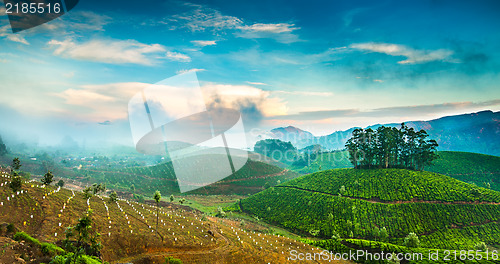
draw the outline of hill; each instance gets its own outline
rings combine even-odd
[[[428,121],[405,121],[406,125],[417,130],[423,129],[427,131],[430,139],[435,139],[439,145],[439,150],[446,151],[462,151],[479,153],[500,156],[500,151],[498,147],[500,144],[500,112],[484,111],[481,112],[444,117]],[[290,142],[298,148],[303,148],[315,144],[321,144],[325,149],[334,150],[343,149],[347,140],[351,137],[354,127],[344,131],[337,131],[325,136],[314,136],[309,132],[293,127],[281,128],[271,130],[275,138]],[[400,123],[383,124],[387,127],[395,127],[400,125]],[[374,129],[381,126],[379,123],[368,127]]]
[[[297,142],[299,142],[303,140],[308,140],[314,137],[313,134],[307,131],[302,130],[293,126],[290,126],[286,127],[281,127],[273,129],[270,131],[275,137],[280,139],[284,141]]]
[[[166,194],[179,193],[179,191],[172,162],[166,162],[153,166],[124,168],[120,169],[101,169],[97,170],[89,169],[83,169],[79,170],[77,179],[87,183],[106,183],[109,188],[114,189],[118,191],[149,195],[157,189]],[[200,194],[240,194],[244,195],[251,194],[261,191],[265,184],[273,185],[300,176],[297,173],[262,162],[249,159],[245,165],[235,173],[218,182],[190,192]],[[218,164],[210,161],[210,159],[203,159],[207,166],[218,166]]]
[[[433,165],[424,168],[425,171],[433,172],[449,176],[464,182],[470,183],[481,187],[485,187],[500,191],[500,157],[475,153],[450,151],[438,151],[438,158],[433,161]],[[323,170],[342,168],[352,168],[347,151],[336,151],[334,152],[326,152],[320,153],[313,159],[306,163],[301,164],[297,162],[288,167],[290,170],[304,174],[317,172]]]
[[[349,160],[349,156],[348,152],[343,150],[344,151],[320,152],[315,155],[311,156],[312,158],[307,159],[303,158],[299,159],[288,167],[291,170],[303,174],[313,173],[318,171],[325,170],[343,168],[353,168],[352,164]],[[306,155],[302,155],[302,157],[306,157]]]
[[[112,202],[108,197],[96,196],[86,199],[82,193],[62,188],[56,189],[50,186],[44,189],[38,182],[25,182],[21,193],[15,193],[6,185],[10,180],[7,174],[0,172],[0,241],[9,244],[3,244],[4,254],[0,254],[0,263],[39,263],[43,262],[48,263],[55,254],[64,254],[59,249],[50,253],[38,250],[25,238],[17,242],[12,240],[14,232],[22,231],[32,236],[36,243],[51,243],[61,247],[66,227],[75,225],[78,219],[84,216],[87,209],[92,209],[93,229],[101,234],[100,240],[103,246],[101,252],[103,260],[115,263],[165,263],[165,257],[170,256],[180,259],[186,263],[234,263],[238,262],[249,263],[286,263],[289,250],[299,248],[313,252],[320,252],[315,248],[288,238],[271,234],[260,233],[242,228],[240,221],[211,217],[191,208],[173,203],[162,202],[159,211],[159,226],[156,230],[156,207],[122,199]],[[164,237],[163,241],[158,237],[157,232]],[[4,228],[9,223],[11,227]]]
[[[474,153],[462,152],[440,151],[439,153],[439,158],[435,160],[433,165],[426,168],[426,170],[446,175],[462,181],[476,184],[478,186],[485,187],[489,187],[494,190],[500,191],[500,157]]]
[[[337,169],[307,175],[271,188],[241,201],[239,206],[242,210],[289,229],[327,239],[333,236],[339,240],[312,243],[329,249],[364,248],[371,248],[373,243],[364,241],[381,242],[383,247],[402,247],[406,236],[413,231],[420,239],[422,248],[457,250],[472,250],[477,243],[484,242],[491,246],[500,246],[500,193],[468,184],[440,174],[399,169],[361,170],[347,169]]]

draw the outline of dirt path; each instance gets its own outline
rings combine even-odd
[[[384,201],[377,198],[373,198],[371,199],[359,197],[354,197],[343,195],[342,196],[342,197],[355,200],[361,200],[372,203],[389,204],[395,204],[416,203],[439,204],[472,204],[476,205],[479,204],[496,205],[500,205],[500,203],[498,202],[476,202],[458,201],[454,202],[434,201],[417,200],[403,201]],[[274,188],[287,188],[300,190],[310,192],[318,193],[333,196],[337,196],[337,195],[329,193],[313,190],[292,186],[274,186]]]

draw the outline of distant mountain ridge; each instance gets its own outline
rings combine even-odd
[[[424,129],[429,133],[429,138],[434,139],[439,143],[439,150],[462,151],[472,152],[491,155],[500,156],[500,112],[495,112],[487,110],[475,113],[449,116],[427,121],[408,121],[404,123],[417,130]],[[325,136],[315,136],[311,133],[292,126],[277,128],[270,131],[274,137],[284,141],[289,141],[298,148],[303,148],[315,144],[320,144],[324,149],[334,150],[343,149],[346,141],[351,137],[353,131],[356,127],[343,131],[337,131]],[[382,126],[395,127],[400,125],[399,123],[389,123]],[[367,127],[375,129],[383,125],[381,123]]]

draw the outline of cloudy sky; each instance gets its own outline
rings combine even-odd
[[[487,110],[500,111],[500,18],[498,14],[500,6],[497,1],[269,1],[265,0],[239,1],[103,1],[81,0],[79,4],[67,14],[42,26],[13,34],[4,7],[0,8],[0,116],[3,121],[0,133],[32,137],[39,141],[55,142],[67,134],[79,140],[116,140],[132,145],[127,116],[127,104],[130,98],[145,86],[182,73],[195,71],[204,91],[209,91],[208,102],[239,109],[243,114],[246,127],[266,130],[280,126],[293,125],[320,135],[357,126],[412,120],[426,120],[448,115]]]

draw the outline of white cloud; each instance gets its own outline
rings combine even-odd
[[[173,61],[186,62],[190,62],[191,60],[191,58],[187,55],[181,53],[175,52],[167,51],[166,56],[166,58]]]
[[[293,24],[285,23],[269,24],[259,23],[255,23],[257,24],[241,26],[238,28],[242,31],[236,34],[236,36],[244,38],[248,38],[252,39],[257,38],[270,38],[274,39],[279,42],[284,43],[291,43],[300,41],[298,35],[291,33],[294,31],[300,29]]]
[[[364,51],[382,53],[393,56],[401,56],[406,57],[406,59],[398,62],[400,64],[416,64],[425,63],[433,61],[458,62],[458,61],[450,57],[453,55],[453,51],[445,49],[431,50],[418,50],[408,47],[404,45],[385,43],[378,43],[370,42],[368,43],[363,43],[351,44],[350,48],[356,49]]]
[[[209,30],[218,31],[226,29],[230,29],[235,28],[243,23],[239,18],[231,16],[222,15],[220,11],[200,5],[187,3],[184,5],[195,8],[184,13],[172,16],[164,20],[163,23],[169,25],[171,30],[174,30],[180,28],[184,28],[189,30],[193,32]]]
[[[257,33],[261,32],[264,33],[273,33],[277,34],[282,33],[291,32],[297,29],[301,29],[292,24],[285,23],[271,24],[258,23],[248,26],[243,26],[239,28],[245,31]]]
[[[16,34],[9,32],[11,31],[10,26],[11,25],[6,25],[2,27],[0,27],[0,37],[4,37],[11,41],[21,43],[27,45],[29,45],[28,41],[27,41],[22,33],[16,33]]]
[[[57,97],[64,99],[65,104],[75,107],[79,107],[79,110],[71,114],[76,118],[91,121],[96,121],[109,120],[113,121],[119,119],[126,119],[128,115],[127,108],[128,102],[133,95],[150,85],[145,83],[130,82],[128,83],[114,83],[98,85],[84,85],[77,88],[64,90],[63,92],[52,94]],[[83,112],[81,108],[87,109]]]
[[[270,38],[282,43],[291,43],[300,41],[297,35],[291,32],[301,29],[293,24],[287,23],[257,23],[251,24],[245,23],[242,19],[232,16],[224,15],[218,10],[201,5],[186,3],[185,5],[192,8],[191,10],[181,14],[171,16],[160,22],[169,26],[171,30],[182,29],[186,29],[192,32],[202,32],[210,30],[218,34],[225,33],[224,30],[234,30],[234,34],[239,37],[252,39],[257,38]],[[211,45],[215,45],[215,43],[201,41],[197,44],[201,46]]]
[[[74,59],[115,64],[129,64],[152,65],[156,64],[160,58],[178,61],[182,61],[186,62],[190,60],[189,56],[177,52],[167,51],[165,47],[159,44],[145,44],[132,40],[91,40],[86,42],[78,43],[70,38],[63,41],[51,40],[48,44],[56,49],[53,54]],[[165,56],[158,56],[163,53]]]
[[[188,69],[180,70],[176,71],[176,74],[183,74],[191,72],[201,72],[206,70],[204,69],[192,68],[194,69]]]
[[[212,40],[210,41],[198,40],[194,40],[190,42],[196,45],[202,47],[207,46],[212,46],[216,45],[216,41]]]
[[[114,83],[98,85],[84,85],[77,88],[68,89],[58,93],[51,94],[58,98],[62,98],[68,109],[76,107],[78,110],[71,114],[76,118],[89,121],[94,121],[126,119],[128,115],[128,102],[133,95],[152,84],[133,82],[126,83]],[[236,85],[209,83],[201,87],[207,105],[211,107],[226,107],[240,110],[243,113],[254,112],[266,117],[268,116],[283,115],[287,113],[286,103],[281,98],[273,97],[271,92],[250,86],[244,85]],[[164,86],[173,94],[182,94],[182,88]],[[176,109],[182,106],[170,108]]]
[[[253,82],[247,81],[248,84],[254,85],[267,86],[268,84],[260,82]]]
[[[286,114],[288,110],[285,103],[281,98],[272,97],[272,93],[255,87],[244,85],[212,84],[202,85],[202,89],[205,95],[208,100],[207,105],[218,107],[225,107],[238,109],[243,112],[247,109],[251,109],[265,116],[281,115]]]

